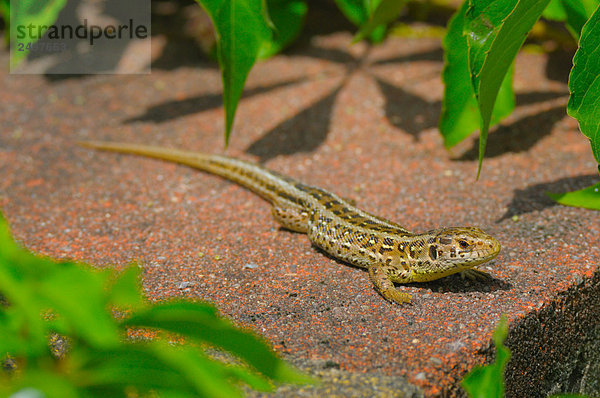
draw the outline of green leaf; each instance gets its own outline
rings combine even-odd
[[[269,346],[260,338],[252,333],[238,330],[228,321],[219,317],[215,309],[210,305],[202,303],[172,302],[161,304],[135,314],[129,319],[123,322],[124,326],[135,327],[150,327],[176,333],[200,342],[207,343],[227,351],[241,358],[261,373],[268,377],[278,381],[287,382],[307,382],[309,379],[298,373],[278,358]]]
[[[46,397],[77,398],[81,396],[74,385],[65,375],[55,374],[41,370],[31,370],[33,371],[23,372],[23,377],[16,380],[16,383],[13,385],[11,398],[32,397],[30,398]],[[2,392],[2,387],[0,387],[0,392]]]
[[[155,391],[160,393],[168,391],[172,392],[176,390],[184,396],[225,397],[242,396],[236,386],[240,381],[264,391],[270,391],[274,388],[268,381],[239,366],[224,364],[209,358],[202,352],[190,346],[173,346],[157,341],[147,344],[128,344],[112,350],[92,352],[77,359],[83,363],[78,374],[73,375],[83,390],[90,391],[105,390],[109,388],[124,390],[128,387],[133,387],[140,392]]]
[[[57,19],[60,12],[66,4],[66,0],[37,0],[35,1],[12,1],[10,11],[10,30],[11,52],[11,67],[14,67],[26,57],[29,51],[28,44],[33,44],[39,39],[37,30],[34,30],[33,35],[29,35],[28,29],[22,30],[26,33],[23,38],[18,33],[18,27],[26,27],[31,24],[36,27],[49,26],[53,24]],[[17,51],[19,44],[22,44],[21,51]]]
[[[542,14],[543,17],[550,20],[563,22],[567,18],[565,9],[564,8],[562,0],[551,0],[550,2],[544,10]]]
[[[157,308],[139,309],[141,296],[138,283],[139,269],[132,267],[117,275],[110,270],[98,271],[73,262],[54,262],[49,259],[35,256],[18,246],[11,238],[6,224],[0,214],[0,337],[0,352],[10,356],[18,365],[18,371],[0,383],[0,397],[15,393],[28,396],[69,397],[117,397],[144,396],[181,397],[225,397],[242,396],[237,386],[244,382],[253,388],[267,391],[272,390],[269,375],[278,381],[306,382],[310,380],[279,360],[259,336],[236,329],[219,315],[212,305],[187,303],[161,304]],[[210,358],[194,344],[174,345],[156,341],[145,343],[122,341],[125,322],[117,323],[111,313],[114,304],[134,306],[134,317],[146,321],[148,325],[181,334],[231,351],[263,371],[264,377],[248,366],[229,365]],[[64,339],[67,349],[56,346]],[[61,353],[60,358],[53,356],[52,352]]]
[[[144,305],[142,296],[140,293],[140,270],[134,263],[117,275],[111,272],[112,280],[111,285],[107,293],[108,294],[107,301],[116,306],[125,306],[135,308],[139,308]]]
[[[583,28],[578,49],[573,60],[573,66],[569,79],[569,89],[571,93],[567,108],[567,113],[578,120],[580,129],[584,135],[590,139],[593,154],[596,160],[600,165],[600,114],[598,106],[600,102],[600,60],[600,8],[599,6]]]
[[[217,55],[222,74],[223,88],[223,97],[225,112],[225,140],[227,145],[229,140],[238,103],[241,96],[246,79],[257,58],[264,43],[271,39],[271,31],[265,18],[266,12],[264,2],[253,0],[195,0],[206,10],[212,21],[217,35]]]
[[[250,387],[256,390],[261,391],[273,391],[273,385],[268,380],[253,372],[250,372],[248,367],[235,366],[231,365],[233,366],[228,366],[226,370],[232,377],[245,383]]]
[[[177,388],[181,393],[196,394],[200,393],[196,387],[196,381],[207,381],[207,388],[202,392],[209,396],[224,396],[213,390],[214,384],[223,384],[225,378],[217,370],[223,365],[217,364],[217,369],[210,369],[213,363],[203,355],[197,352],[197,362],[192,364],[186,361],[187,369],[197,380],[191,380],[179,371],[179,365],[173,362],[175,347],[169,347],[157,342],[149,344],[134,344],[124,345],[112,350],[90,352],[88,356],[83,356],[77,359],[83,363],[78,372],[74,377],[82,389],[93,391],[98,389],[115,388],[122,391],[127,387],[132,386],[141,392],[147,392],[151,390],[160,391],[164,389],[170,390]],[[235,397],[235,392],[225,384],[224,392],[232,393]],[[210,378],[215,379],[212,384]]]
[[[600,210],[600,183],[577,191],[559,194],[553,193],[545,193],[551,198],[557,202],[564,205],[584,208],[596,210]]]
[[[600,2],[599,0],[552,0],[543,13],[544,17],[551,20],[562,21],[566,22],[566,26],[574,38],[578,40],[583,26],[590,17]]]
[[[47,346],[47,331],[46,324],[40,315],[45,308],[46,303],[41,303],[36,291],[38,281],[50,272],[54,265],[51,261],[35,256],[18,246],[11,237],[9,227],[0,213],[0,292],[10,306],[3,310],[3,326],[17,334],[13,341],[22,343],[5,350],[9,352],[26,355],[45,351]]]
[[[508,331],[507,318],[503,315],[500,320],[496,329],[493,335],[493,339],[496,350],[496,358],[494,362],[488,365],[481,367],[475,367],[463,380],[461,384],[471,398],[504,398],[504,373],[507,363],[511,356],[510,350],[502,344],[506,338]]]
[[[350,22],[351,22],[355,25],[360,26],[368,20],[369,16],[368,10],[365,6],[364,0],[335,0],[338,7]]]
[[[269,20],[273,23],[271,27],[274,31],[271,39],[264,42],[258,56],[261,59],[267,58],[281,51],[295,40],[300,33],[304,23],[304,19],[308,8],[304,0],[267,0]]]
[[[369,18],[366,23],[362,23],[359,30],[356,34],[353,40],[353,44],[357,42],[371,36],[376,29],[382,27],[385,31],[385,28],[388,24],[396,19],[408,0],[380,0],[379,2],[375,1],[372,3],[378,3],[375,9],[370,14]]]
[[[496,0],[492,1],[476,0],[470,0],[466,15],[465,28],[468,46],[470,73],[482,119],[481,125],[479,147],[479,157],[477,177],[479,176],[484,155],[493,108],[501,85],[528,33],[541,15],[550,0]]]
[[[442,113],[439,124],[439,128],[444,140],[444,145],[449,148],[457,144],[479,128],[481,123],[481,118],[469,74],[467,40],[463,33],[463,28],[468,2],[465,1],[462,6],[449,21],[447,32],[443,40],[444,60],[443,81],[445,85],[444,95],[442,103]],[[513,112],[515,105],[515,98],[512,85],[513,68],[510,68],[503,81],[493,110],[491,123],[495,124]]]
[[[383,1],[390,3],[386,0],[335,0],[338,7],[350,22],[359,27],[359,32],[367,25],[378,7]],[[381,42],[384,39],[386,31],[386,24],[380,24],[369,27],[370,32],[368,36],[371,41],[375,43]],[[393,7],[393,5],[389,4],[385,7]],[[404,0],[400,0],[404,5]],[[355,39],[356,42],[361,39]],[[363,37],[367,36],[365,33]]]

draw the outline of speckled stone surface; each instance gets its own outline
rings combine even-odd
[[[246,93],[240,104],[230,147],[224,152],[220,73],[213,63],[186,55],[180,65],[164,62],[159,53],[151,75],[61,77],[0,75],[0,206],[18,240],[30,249],[57,258],[75,258],[103,267],[138,260],[143,266],[143,288],[151,301],[179,297],[211,301],[227,316],[265,336],[283,357],[326,378],[320,389],[282,387],[279,396],[419,396],[462,395],[458,383],[470,368],[491,359],[490,336],[502,312],[507,314],[511,325],[508,343],[514,352],[508,372],[507,390],[511,396],[542,396],[549,392],[580,391],[598,394],[600,315],[598,270],[600,250],[600,213],[555,205],[543,193],[578,189],[599,181],[588,141],[564,112],[568,97],[566,81],[569,65],[557,65],[553,57],[524,52],[517,58],[515,84],[519,109],[490,136],[481,179],[475,183],[477,140],[469,139],[448,153],[437,130],[443,90],[440,78],[443,63],[439,39],[390,38],[382,46],[350,45],[351,33],[341,31],[312,35],[282,55],[257,65],[248,79]],[[356,200],[362,207],[417,232],[441,226],[477,225],[497,237],[504,247],[498,259],[482,267],[494,277],[490,282],[472,282],[453,276],[435,282],[398,287],[414,296],[414,304],[402,306],[388,304],[373,290],[365,272],[329,258],[311,246],[305,236],[280,229],[272,219],[266,202],[228,181],[183,167],[149,159],[90,151],[74,145],[80,139],[121,140],[227,154],[264,163],[269,168]],[[4,50],[0,56],[2,66],[9,62]]]

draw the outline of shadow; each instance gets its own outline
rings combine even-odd
[[[504,125],[500,126],[494,131],[488,135],[487,146],[485,156],[489,158],[499,156],[509,152],[517,153],[526,151],[533,147],[537,142],[550,133],[554,124],[562,119],[566,116],[566,111],[564,106],[558,106],[534,115],[525,117],[509,125]],[[461,155],[457,160],[466,161],[478,160],[479,139],[476,139],[471,148]]]
[[[308,10],[305,20],[305,24],[302,31],[297,40],[290,49],[293,51],[299,47],[303,47],[309,44],[313,36],[326,36],[336,32],[343,32],[345,31],[353,33],[356,31],[356,27],[341,13],[339,9],[333,1],[312,0],[307,0]]]
[[[402,89],[373,76],[379,86],[382,93],[385,98],[385,108],[386,116],[392,125],[407,132],[417,140],[419,133],[426,129],[437,126],[441,106],[439,101],[429,102]]]
[[[290,119],[284,121],[249,146],[246,150],[246,152],[259,157],[261,163],[280,155],[288,155],[303,152],[311,152],[320,146],[324,141],[329,131],[332,111],[336,98],[344,83],[342,82],[338,87],[326,96],[302,111]]]
[[[168,71],[184,67],[196,67],[201,66],[205,68],[217,69],[218,65],[216,61],[212,61],[203,55],[202,51],[194,40],[190,38],[177,38],[166,36],[166,42],[160,54],[160,56],[151,62],[151,69],[164,70]]]
[[[67,3],[65,7],[59,12],[56,23],[57,24],[59,20],[62,25],[77,26],[81,23],[76,13],[77,9],[81,2],[81,0],[75,0]],[[56,71],[57,66],[50,66],[49,70],[44,71],[43,75],[47,82],[52,83],[70,79],[83,79],[94,75],[88,74],[60,73]],[[43,58],[46,54],[39,52],[33,52],[28,55],[27,60],[33,60]],[[47,39],[45,36],[38,41],[39,44],[46,43]]]
[[[150,107],[146,111],[143,115],[131,118],[125,120],[124,123],[147,122],[159,123],[180,117],[216,108],[222,106],[222,93],[216,93],[193,97],[181,100],[174,100]],[[275,83],[267,86],[262,86],[244,90],[241,99],[264,93],[275,89],[292,85],[305,80],[300,78],[287,81]]]
[[[572,61],[574,54],[574,50],[568,50],[561,49],[548,53],[545,69],[545,74],[548,79],[567,84],[572,65]]]
[[[58,44],[64,46],[63,50],[55,54],[45,51],[31,52],[26,59],[38,64],[33,68],[40,68],[38,72],[44,76],[47,81],[52,83],[70,79],[83,79],[96,74],[115,73],[129,48],[132,41],[126,39],[128,35],[123,35],[123,39],[102,37],[91,43],[92,28],[108,23],[113,26],[126,26],[130,23],[136,26],[151,26],[150,14],[136,11],[148,9],[149,5],[143,0],[133,0],[129,2],[124,2],[117,0],[108,0],[102,3],[86,2],[82,0],[74,0],[66,3],[53,25],[59,27],[69,26],[74,30],[74,34],[67,30],[57,43],[57,38],[51,39],[50,30],[36,43],[40,46]],[[83,70],[87,73],[78,73]]]
[[[318,47],[313,45],[308,45],[307,47],[303,48],[301,52],[298,52],[295,54],[309,57],[327,61],[334,63],[340,64],[347,68],[352,68],[352,64],[353,65],[359,62],[358,60],[349,53],[339,49],[327,48]]]
[[[426,51],[404,55],[387,59],[378,60],[370,64],[376,66],[381,65],[403,63],[422,61],[443,62],[443,49],[440,47]]]
[[[563,178],[553,182],[543,183],[530,186],[524,189],[515,189],[512,200],[507,206],[507,211],[495,223],[499,223],[516,215],[520,215],[534,211],[540,211],[546,208],[558,205],[545,194],[546,192],[559,193],[578,190],[595,184],[600,182],[600,177],[596,174],[592,174],[575,177],[571,177]]]
[[[170,0],[162,1],[152,0],[152,36],[160,36],[166,40],[158,58],[154,59],[151,64],[151,69],[172,70],[187,66],[195,67],[200,66],[218,69],[217,61],[209,59],[204,53],[194,35],[195,31],[192,27],[209,20],[208,17],[202,18],[204,13],[199,5],[190,0]],[[206,27],[210,31],[210,22]]]
[[[433,281],[408,283],[404,284],[398,283],[393,283],[397,287],[404,286],[430,290],[436,292],[466,293],[471,292],[492,292],[500,290],[504,291],[511,290],[513,287],[511,283],[494,277],[488,274],[489,278],[478,280],[471,280],[463,277],[459,274],[453,274]],[[366,277],[368,278],[368,271],[363,267],[357,266],[336,258],[315,245],[312,245],[313,249],[328,258],[343,266],[359,269],[365,272]]]
[[[489,278],[480,280],[471,280],[464,278],[459,274],[454,274],[443,278],[428,282],[424,282],[405,284],[408,286],[428,289],[435,292],[467,293],[470,292],[492,292],[500,290],[505,291],[510,290],[514,287],[509,282],[490,276]]]
[[[564,97],[565,99],[565,109],[566,107],[566,101],[568,100],[569,92],[565,87],[565,91],[546,91],[544,92],[538,91],[516,94],[516,102],[517,106],[533,104],[548,101],[559,98]]]

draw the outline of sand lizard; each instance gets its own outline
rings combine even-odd
[[[80,145],[97,149],[141,155],[182,164],[214,174],[237,183],[256,193],[272,204],[272,217],[285,228],[306,234],[312,243],[334,257],[359,267],[366,268],[375,289],[388,301],[402,303],[411,301],[411,295],[396,290],[394,283],[426,282],[459,272],[469,277],[477,277],[487,275],[472,268],[496,257],[500,250],[500,244],[496,239],[476,227],[453,227],[436,229],[419,234],[412,233],[395,223],[358,209],[348,201],[323,189],[306,185],[296,180],[242,160],[223,156],[141,145],[111,142],[84,141]]]

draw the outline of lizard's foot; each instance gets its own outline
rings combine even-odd
[[[372,282],[376,291],[382,295],[388,301],[400,304],[411,302],[411,296],[410,294],[398,291],[389,277],[380,264],[372,264],[368,270],[370,279]]]
[[[465,279],[483,281],[492,279],[492,276],[485,272],[481,271],[477,269],[468,269],[461,272],[460,271],[461,278]]]
[[[296,232],[307,233],[308,229],[308,214],[303,208],[286,207],[286,206],[275,202],[271,208],[273,216],[278,223],[285,228]]]

